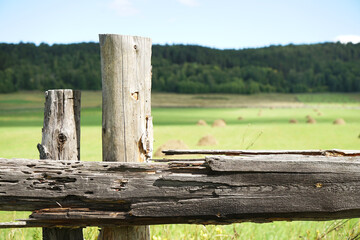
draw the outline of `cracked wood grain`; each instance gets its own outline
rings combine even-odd
[[[27,224],[37,224],[67,226],[75,225],[84,226],[98,226],[166,224],[178,223],[225,224],[236,222],[249,221],[264,222],[276,220],[318,220],[360,217],[360,157],[308,156],[303,159],[293,155],[278,156],[264,155],[262,156],[247,156],[245,160],[236,156],[212,156],[194,161],[185,159],[146,163],[96,162],[86,162],[14,159],[0,159],[0,210],[16,209],[21,210],[44,209],[34,212]],[[256,168],[253,172],[247,162],[242,166],[243,161],[251,161]],[[274,166],[268,165],[272,161],[278,162]],[[297,162],[296,168],[292,165]]]
[[[102,80],[102,127],[103,149],[103,161],[123,161],[125,162],[138,161],[142,162],[151,157],[152,153],[152,138],[151,97],[151,39],[142,37],[116,35],[112,34],[99,34],[100,41]]]
[[[329,150],[167,150],[161,151],[166,155],[192,155],[190,154],[199,155],[227,155],[231,156],[244,155],[283,155],[281,154],[290,155],[288,154],[297,155],[302,155],[300,156],[308,155],[312,155],[335,156],[360,156],[360,151],[356,150],[346,150],[333,149]]]
[[[38,147],[41,159],[56,159],[75,160],[80,159],[80,101],[81,95],[80,91],[75,91],[66,89],[64,90],[50,90],[45,92],[44,124],[42,130],[42,140]]]
[[[80,160],[80,118],[81,96],[81,92],[67,89],[62,90],[49,90],[45,92],[44,124],[42,131],[42,143],[37,145],[40,155],[40,159],[67,160]],[[43,240],[83,240],[82,228],[59,228],[53,227],[51,228],[43,228]],[[59,175],[55,181],[59,183],[64,183],[74,180]],[[29,188],[34,190],[40,188],[35,183]],[[60,186],[55,186],[55,185],[48,188],[53,190],[60,189]]]
[[[142,37],[107,34],[99,35],[100,41],[103,103],[102,120],[102,131],[103,161],[139,162],[143,162],[152,157],[153,131],[151,111],[151,39]],[[125,240],[149,240],[149,227],[138,227],[102,228],[98,239]]]

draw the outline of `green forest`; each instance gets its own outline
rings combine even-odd
[[[322,43],[321,44],[301,45],[271,46],[262,48],[233,50],[222,50],[192,45],[152,45],[152,63],[153,67],[152,84],[153,91],[160,92],[191,93],[220,93],[249,94],[267,92],[290,93],[323,92],[360,92],[360,44]],[[68,88],[86,90],[101,90],[100,50],[98,43],[59,44],[49,45],[44,43],[37,45],[30,43],[8,44],[0,42],[0,93],[7,93],[22,90],[43,90],[61,88]]]

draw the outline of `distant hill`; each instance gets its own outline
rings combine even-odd
[[[164,92],[191,93],[239,93],[280,92],[289,93],[312,92],[360,92],[360,44],[321,43],[323,44],[301,45],[273,46],[263,48],[235,50],[223,50],[191,45],[153,45],[152,63],[153,67],[153,91]],[[50,46],[46,44],[37,45],[29,43],[9,44],[1,43],[0,48],[0,92],[4,93],[22,90],[42,90],[60,88],[68,88],[88,90],[101,90],[100,56],[98,43],[58,44]]]

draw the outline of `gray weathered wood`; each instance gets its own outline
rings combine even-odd
[[[166,155],[224,155],[228,155],[232,156],[241,155],[279,155],[283,154],[290,155],[288,154],[300,155],[304,156],[305,155],[313,155],[336,156],[360,156],[360,151],[356,150],[346,150],[332,149],[330,150],[167,150],[161,151]]]
[[[245,221],[265,222],[275,220],[318,220],[360,217],[360,157],[307,156],[303,158],[295,155],[264,155],[243,157],[213,156],[194,161],[180,160],[165,162],[133,163],[109,162],[86,162],[14,159],[0,159],[0,210],[43,210],[34,212],[27,224],[47,226],[98,226],[163,224],[182,223],[222,224]],[[256,168],[251,170],[250,161]],[[274,166],[268,162],[275,162]]]
[[[44,123],[42,131],[42,143],[37,145],[41,159],[68,160],[80,160],[80,103],[81,95],[80,91],[67,90],[50,90],[45,92],[45,96]],[[82,228],[54,228],[43,228],[43,240],[70,240],[83,239]]]
[[[355,157],[349,157],[345,162],[336,157],[332,158],[326,158],[316,157],[309,155],[302,156],[300,155],[295,155],[286,158],[287,160],[284,165],[284,155],[267,155],[265,162],[264,159],[264,155],[255,155],[250,157],[246,156],[216,156],[206,157],[206,161],[210,168],[215,171],[228,171],[232,172],[236,171],[247,172],[262,172],[303,173],[355,173],[360,170],[356,165],[349,165],[348,162]],[[303,164],[305,163],[312,163],[310,164]],[[258,164],[254,164],[255,161]]]
[[[100,36],[101,63],[102,73],[102,85],[103,97],[102,104],[103,108],[102,125],[103,149],[103,161],[120,161],[124,162],[137,161],[141,162],[152,156],[152,149],[151,96],[151,39],[142,37],[138,37],[107,34]]]
[[[149,38],[108,34],[99,35],[100,42],[102,81],[103,102],[102,129],[103,161],[139,162],[143,162],[152,156],[152,136],[153,134],[151,112],[151,50],[152,44]],[[125,240],[132,240],[149,239],[149,227],[144,226],[140,227],[103,228],[98,239]]]
[[[41,159],[53,159],[57,160],[61,159],[72,160],[76,160],[80,159],[80,99],[81,95],[80,91],[66,90],[50,90],[45,93],[44,123],[42,131],[42,142],[38,146]]]

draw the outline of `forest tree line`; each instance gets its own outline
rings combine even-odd
[[[152,90],[159,92],[194,93],[235,93],[248,94],[264,92],[296,93],[305,92],[360,92],[360,44],[322,43],[320,44],[302,45],[271,46],[262,48],[235,50],[223,50],[191,45],[153,45],[152,50]],[[38,46],[31,43],[8,44],[0,42],[0,93],[7,93],[22,90],[42,90],[64,88],[87,90],[101,90],[100,50],[98,43],[61,44],[48,45],[43,43]]]

